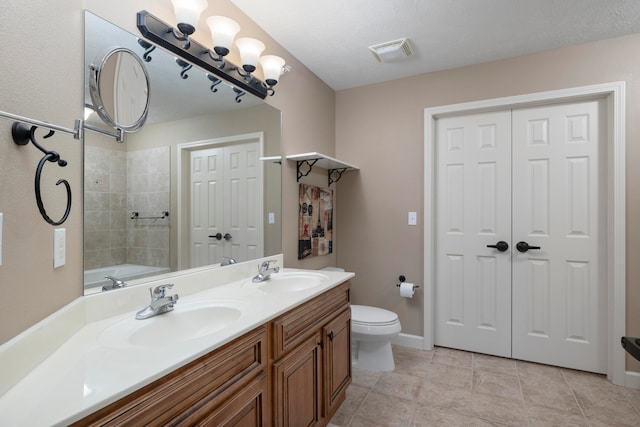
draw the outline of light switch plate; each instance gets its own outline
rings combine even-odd
[[[268,215],[268,223],[271,224],[275,224],[275,213],[271,212]]]
[[[66,261],[66,228],[54,229],[54,268],[58,268],[64,265]]]
[[[417,212],[408,212],[408,225],[413,226],[417,225]]]

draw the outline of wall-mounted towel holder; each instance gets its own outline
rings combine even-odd
[[[161,216],[149,217],[141,217],[139,216],[139,212],[135,211],[134,210],[131,214],[130,219],[135,220],[158,220],[167,218],[169,215],[169,211],[163,211],[161,212]]]
[[[35,192],[36,202],[40,213],[47,223],[56,226],[60,225],[66,221],[70,212],[72,199],[72,195],[70,185],[68,181],[64,179],[59,179],[56,183],[56,185],[64,184],[66,189],[67,197],[66,209],[62,218],[57,221],[52,220],[48,215],[44,206],[41,195],[41,189],[40,185],[42,170],[47,161],[52,162],[56,162],[61,167],[67,166],[67,161],[62,159],[57,152],[45,149],[37,140],[35,136],[36,126],[29,127],[23,123],[18,122],[14,122],[12,126],[12,135],[14,142],[18,145],[27,145],[30,141],[37,148],[44,153],[44,157],[40,160],[36,169],[34,186]],[[49,138],[55,134],[55,130],[50,130],[43,138]]]
[[[75,126],[73,129],[26,117],[2,111],[0,111],[0,118],[14,120],[12,127],[12,137],[15,144],[24,146],[31,142],[41,151],[45,154],[36,168],[35,181],[34,185],[37,205],[41,215],[47,223],[56,226],[60,225],[65,222],[69,215],[71,206],[71,192],[70,185],[67,180],[61,179],[56,182],[56,185],[64,184],[66,189],[67,197],[67,203],[65,212],[61,219],[57,221],[51,219],[47,213],[42,202],[40,184],[42,170],[47,161],[52,162],[57,162],[60,167],[66,167],[67,161],[63,160],[57,152],[45,149],[35,138],[35,130],[39,127],[51,130],[42,138],[46,139],[54,135],[56,131],[72,135],[76,139],[81,141],[84,137],[84,130],[90,130],[102,134],[113,137],[119,142],[123,142],[123,133],[122,129],[117,129],[115,133],[104,130],[87,124],[82,120],[75,120]],[[30,127],[25,123],[31,124]]]

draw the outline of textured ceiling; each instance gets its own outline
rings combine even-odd
[[[350,88],[419,74],[512,57],[582,43],[640,32],[640,0],[325,0],[321,1],[297,0],[230,0],[294,56],[335,90]],[[378,63],[367,46],[405,37],[409,38],[415,55],[401,62]]]

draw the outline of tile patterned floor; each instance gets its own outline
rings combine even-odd
[[[352,381],[345,401],[331,421],[332,425],[342,427],[400,426],[404,427],[447,426],[640,426],[640,391],[612,385],[604,376],[566,369],[438,347],[432,351],[417,350],[399,346],[393,346],[396,368],[395,372],[381,373],[354,368]]]

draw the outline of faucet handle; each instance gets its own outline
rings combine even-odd
[[[271,260],[267,260],[262,263],[259,267],[259,270],[260,272],[267,271],[272,263],[277,263],[277,260],[273,259]],[[277,266],[276,268],[278,268]]]
[[[163,285],[158,286],[154,289],[150,288],[151,297],[154,298],[161,298],[165,297],[165,293],[166,289],[170,289],[173,288],[174,284],[165,284]]]

